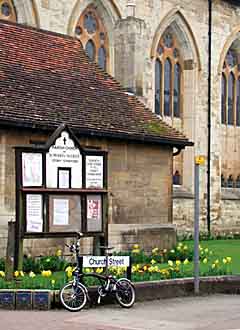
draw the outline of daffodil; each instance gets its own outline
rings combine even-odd
[[[36,276],[34,272],[31,271],[29,274],[30,279],[31,278],[34,278]]]
[[[152,254],[154,255],[158,253],[159,249],[157,247],[153,249],[152,250]]]
[[[188,250],[188,246],[186,244],[183,248],[185,251]]]
[[[19,274],[21,277],[24,277],[24,272],[22,271],[20,271]]]
[[[51,270],[43,270],[41,273],[43,277],[50,277],[52,274]]]
[[[136,245],[133,245],[133,249],[139,249],[139,245],[138,244],[134,244]]]
[[[231,257],[226,257],[227,262],[230,263],[231,263],[232,259]]]
[[[169,251],[172,253],[175,253],[175,250],[173,249]]]
[[[163,253],[167,253],[167,249],[165,249],[164,248]]]
[[[189,260],[187,259],[185,259],[183,263],[184,265],[188,265],[189,264]]]
[[[209,252],[208,248],[205,248],[204,252],[205,250],[205,253],[207,253]]]
[[[151,263],[152,265],[156,263],[157,262],[153,259],[152,258]]]
[[[51,281],[51,285],[54,286],[56,281],[53,279]]]
[[[56,256],[60,257],[61,255],[62,257],[62,250],[60,249],[59,248],[56,252]]]
[[[0,277],[5,277],[5,272],[4,271],[0,271]]]
[[[216,264],[214,262],[212,265],[212,269],[215,269],[216,268]]]
[[[219,260],[217,258],[215,261],[216,266],[217,265],[219,264]]]
[[[134,254],[139,254],[140,253],[140,249],[133,249],[132,252]]]
[[[204,264],[207,264],[208,260],[207,258],[204,258],[203,261]]]
[[[173,261],[172,260],[168,260],[168,265],[172,267],[173,265]]]
[[[144,265],[143,270],[146,271],[147,271],[148,267],[149,266]]]
[[[223,258],[222,262],[223,260],[223,264],[226,264],[227,262],[226,258]]]
[[[176,260],[176,264],[177,266],[181,265],[181,261],[180,260]]]
[[[14,274],[15,277],[17,278],[19,275],[19,271],[15,271]]]
[[[96,273],[100,273],[99,274],[103,272],[103,268],[97,268],[96,271]]]

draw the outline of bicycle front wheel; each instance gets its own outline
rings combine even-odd
[[[133,285],[128,279],[122,278],[123,279],[119,279],[116,284],[116,294],[115,292],[117,302],[123,307],[125,308],[129,308],[132,307],[135,301],[135,290]]]
[[[76,312],[81,310],[85,305],[87,301],[87,298],[86,289],[82,284],[78,283],[76,286],[72,283],[68,283],[61,289],[60,294],[60,300],[63,306],[68,310],[72,312]]]

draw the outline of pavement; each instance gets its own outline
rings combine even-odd
[[[176,298],[157,300],[149,302],[137,303],[130,309],[124,309],[117,305],[99,306],[74,313],[69,312],[63,309],[46,311],[8,311],[0,310],[0,330],[86,330],[191,330],[240,330],[240,295],[211,295],[213,296]]]

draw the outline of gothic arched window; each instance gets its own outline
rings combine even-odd
[[[227,121],[229,125],[233,125],[234,123],[234,87],[235,79],[233,73],[231,72],[229,76],[228,83],[228,121]]]
[[[8,0],[0,0],[0,19],[3,19],[8,21],[15,22],[17,21],[16,12],[12,1]]]
[[[221,101],[221,110],[222,108],[221,115],[221,122],[222,124],[226,124],[226,105],[227,89],[226,78],[223,72],[222,77],[222,88],[221,92],[222,96]]]
[[[181,98],[182,76],[182,61],[179,50],[178,44],[176,39],[172,33],[167,31],[160,40],[157,48],[155,66],[155,113],[163,115],[169,117],[181,117]]]
[[[80,39],[83,46],[89,58],[99,64],[102,69],[107,70],[108,66],[108,39],[107,32],[101,19],[94,6],[90,5],[84,10],[79,19],[75,29],[75,35]]]
[[[222,98],[221,105],[221,123],[224,124],[232,125],[236,126],[240,126],[240,59],[239,55],[234,47],[231,47],[226,56],[223,67],[222,78],[222,90],[221,94]]]

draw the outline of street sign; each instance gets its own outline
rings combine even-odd
[[[106,267],[107,263],[107,257],[105,256],[83,256],[83,267],[88,267],[95,268],[102,267]],[[128,256],[109,256],[108,259],[108,266],[111,267],[115,266],[116,267],[129,267],[130,263],[130,257]]]

